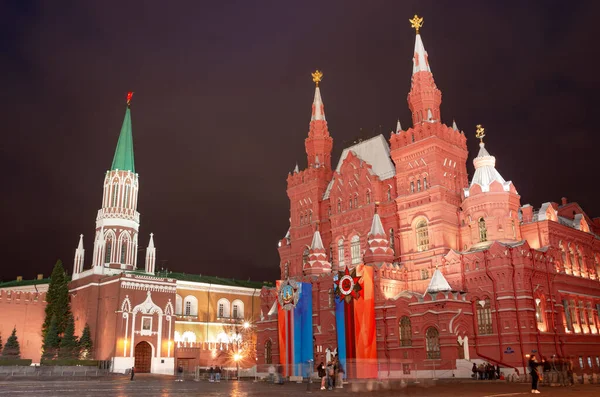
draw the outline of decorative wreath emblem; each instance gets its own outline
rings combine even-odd
[[[334,286],[336,296],[341,300],[345,300],[346,303],[350,303],[352,299],[357,299],[360,297],[362,288],[359,281],[361,279],[356,274],[356,267],[350,271],[347,268],[342,272],[334,276]]]
[[[278,301],[283,310],[290,310],[294,309],[298,301],[299,295],[297,282],[293,280],[288,279],[281,283],[279,289],[277,296],[278,296]]]

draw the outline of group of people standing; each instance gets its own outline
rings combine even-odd
[[[334,387],[339,388],[343,388],[343,378],[344,370],[342,365],[340,361],[336,358],[332,359],[334,360],[329,361],[326,366],[322,361],[317,368],[318,375],[321,379],[321,390],[332,390]]]
[[[484,380],[490,380],[501,379],[502,375],[500,371],[500,367],[489,363],[483,363],[479,364],[479,366],[475,363],[473,363],[472,371],[473,373],[472,377],[475,379]]]
[[[222,367],[216,366],[215,367],[211,366],[208,370],[209,378],[209,382],[220,382],[221,379]]]

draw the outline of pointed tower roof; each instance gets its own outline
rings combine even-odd
[[[473,161],[475,168],[475,172],[470,187],[472,187],[477,184],[481,186],[482,191],[489,191],[489,187],[495,180],[504,186],[504,190],[508,191],[511,182],[506,182],[505,180],[495,168],[496,161],[495,157],[490,155],[486,149],[483,140],[485,133],[485,129],[480,125],[478,125],[476,137],[480,139],[480,149],[477,157],[473,159]]]
[[[148,248],[155,248],[153,237],[153,233],[150,233],[150,238],[148,246]]]
[[[127,98],[127,106],[116,149],[113,160],[111,170],[127,170],[135,173],[134,158],[131,117],[130,112],[130,104],[133,93],[129,92]]]
[[[324,109],[324,105],[321,97],[320,90],[318,84],[315,88],[315,93],[312,108],[312,112],[311,121],[320,120],[326,121],[325,114]]]
[[[453,120],[453,124],[452,127],[454,131],[458,131],[458,128],[455,120]]]
[[[317,228],[314,233],[311,245],[311,249],[314,250],[325,250],[322,240],[319,230]]]
[[[77,249],[79,250],[83,250],[84,249],[83,244],[83,234],[80,234],[80,237]]]
[[[399,119],[397,120],[396,133],[400,133],[398,132],[402,131],[401,123],[400,123]]]
[[[426,50],[425,50],[423,42],[421,36],[417,31],[415,43],[413,62],[413,74],[422,71],[430,72],[431,74],[431,69],[428,60],[428,55]]]
[[[318,223],[317,222],[313,238],[309,252],[308,261],[303,266],[303,272],[308,275],[313,275],[331,272],[331,265],[328,260],[327,256],[318,227]]]
[[[294,173],[298,173],[299,171],[299,167],[297,162],[294,169]]]
[[[369,234],[371,236],[381,235],[385,236],[387,234],[386,233],[383,227],[380,217],[378,213],[375,213],[373,217],[372,224]]]
[[[425,293],[435,293],[440,292],[451,291],[452,289],[448,282],[444,276],[438,268],[436,268],[429,284]]]

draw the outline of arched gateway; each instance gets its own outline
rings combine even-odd
[[[135,371],[138,373],[150,373],[151,371],[152,347],[148,342],[142,341],[135,346]]]

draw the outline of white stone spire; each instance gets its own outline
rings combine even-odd
[[[455,120],[453,120],[453,124],[452,127],[454,131],[458,131],[459,130],[458,128]]]
[[[402,131],[401,123],[400,123],[399,119],[397,120],[396,133],[400,133],[398,132]]]
[[[386,236],[386,233],[384,229],[380,218],[378,213],[375,213],[373,217],[372,225],[369,234],[371,236],[379,235]]]
[[[315,158],[315,167],[318,168],[319,168],[320,164],[318,155],[316,155]]]
[[[497,181],[503,185],[507,182],[505,180],[496,169],[495,166],[496,161],[495,157],[490,155],[485,148],[484,142],[479,142],[480,149],[477,157],[473,161],[475,168],[475,172],[470,186],[477,184],[481,186],[483,191],[488,191],[491,183]]]
[[[424,71],[431,72],[431,70],[428,61],[428,56],[427,52],[424,47],[420,34],[416,35],[413,63],[413,75],[418,72]]]
[[[319,230],[317,228],[314,233],[311,245],[311,249],[314,250],[325,250],[322,240]]]
[[[77,274],[83,271],[84,261],[84,255],[85,251],[83,247],[83,234],[80,234],[80,237],[78,246],[75,252],[73,274]]]
[[[434,272],[428,287],[425,293],[433,293],[451,291],[452,289],[448,282],[441,272],[437,267]]]
[[[102,227],[97,233],[96,239],[94,243],[94,257],[93,266],[103,266],[104,264],[105,249],[104,228]]]
[[[150,233],[150,238],[148,246],[146,250],[145,267],[145,272],[148,273],[154,274],[155,270],[156,254],[156,249],[154,243],[153,237],[153,233]]]
[[[324,107],[321,96],[320,91],[320,89],[317,85],[315,89],[315,94],[312,109],[312,114],[311,121],[320,120],[326,121],[324,110]]]
[[[294,170],[294,174],[299,172],[299,170],[298,163],[296,163]]]

